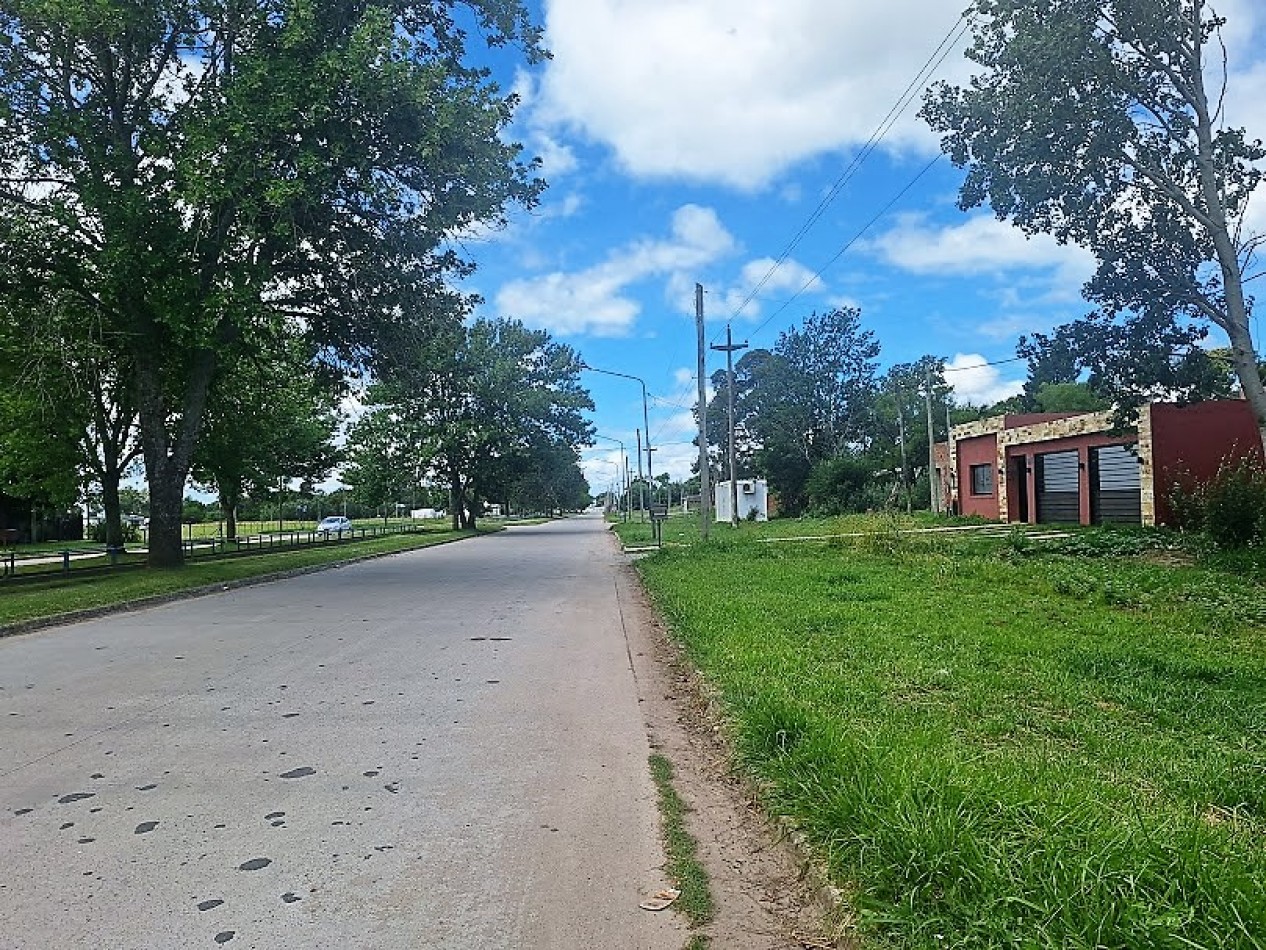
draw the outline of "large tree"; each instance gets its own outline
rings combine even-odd
[[[874,394],[879,345],[872,332],[862,329],[860,311],[854,308],[841,308],[807,317],[802,327],[793,327],[781,334],[772,351],[756,350],[744,355],[735,368],[735,395],[740,467],[763,473],[779,496],[780,510],[791,514],[802,511],[807,501],[805,486],[812,468],[823,460],[837,456],[864,440]],[[720,440],[723,459],[727,450],[725,419],[725,379],[722,374],[717,397],[707,406],[709,442]]]
[[[452,313],[444,279],[466,268],[446,240],[480,222],[498,222],[511,202],[533,203],[541,185],[502,136],[515,103],[467,58],[467,38],[482,35],[491,45],[520,44],[531,59],[539,55],[538,36],[519,0],[260,0],[228,4],[213,0],[13,0],[0,10],[0,289],[40,287],[52,297],[73,299],[92,312],[119,368],[125,366],[138,416],[151,501],[150,562],[157,565],[179,564],[181,499],[211,391],[226,353],[245,339],[306,335],[330,363],[366,366],[440,312]]]
[[[1198,344],[1205,334],[1201,328],[1181,324],[1167,315],[1138,315],[1128,321],[1112,320],[1103,315],[1092,315],[1059,327],[1049,334],[1037,333],[1020,339],[1016,353],[1029,362],[1029,375],[1024,394],[1024,405],[1028,410],[1051,411],[1052,387],[1078,386],[1085,375],[1085,387],[1099,402],[1116,406],[1121,425],[1132,425],[1136,406],[1159,399],[1188,403],[1209,399],[1232,398],[1235,376],[1233,356],[1229,350],[1211,351]],[[1093,408],[1107,408],[1099,403]]]
[[[376,472],[412,471],[419,480],[424,474],[449,488],[453,529],[474,528],[484,502],[503,500],[513,485],[548,456],[552,468],[558,455],[591,442],[593,428],[582,416],[594,404],[579,382],[580,359],[570,347],[552,341],[545,331],[531,330],[514,320],[479,320],[419,348],[370,391],[375,408],[348,435],[353,467],[345,477],[351,484]]]
[[[130,466],[140,456],[136,410],[126,364],[116,360],[102,336],[96,311],[64,295],[51,295],[35,286],[7,294],[6,318],[0,325],[0,349],[8,352],[0,361],[0,387],[11,390],[0,411],[0,431],[9,433],[6,438],[10,467],[20,460],[40,471],[40,481],[61,485],[52,495],[64,509],[80,494],[98,499],[103,507],[106,545],[119,549],[124,543],[119,487]],[[24,442],[25,450],[15,452],[15,442]]]
[[[1237,378],[1255,415],[1266,447],[1266,397],[1250,330],[1251,301],[1244,290],[1262,237],[1246,232],[1244,218],[1266,151],[1240,129],[1225,127],[1222,107],[1226,67],[1219,32],[1224,22],[1201,0],[974,0],[974,42],[967,56],[982,68],[966,88],[940,84],[929,92],[922,112],[955,164],[968,170],[959,201],[964,210],[985,204],[1029,234],[1045,233],[1092,250],[1099,266],[1084,292],[1108,319],[1182,329],[1185,324],[1216,325],[1228,335]]]
[[[277,351],[247,350],[227,365],[231,371],[220,374],[211,389],[203,435],[195,452],[192,474],[195,481],[217,493],[228,539],[235,540],[239,507],[244,495],[263,496],[295,478],[310,486],[324,479],[339,460],[333,440],[338,426],[336,388],[313,366],[311,355],[297,342]]]

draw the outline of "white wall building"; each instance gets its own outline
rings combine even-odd
[[[755,511],[755,521],[768,521],[768,485],[763,479],[738,479],[737,507],[739,520],[746,520]],[[728,480],[715,485],[715,516],[717,523],[729,523],[731,519],[731,484]]]

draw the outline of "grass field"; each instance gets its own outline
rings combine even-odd
[[[705,545],[674,547],[638,562],[643,577],[725,710],[738,758],[763,788],[765,805],[801,826],[848,894],[870,945],[898,947],[1220,948],[1266,946],[1266,586],[1257,580],[1165,552],[1146,552],[1137,535],[1092,533],[1046,547],[1015,536],[987,539],[899,536],[884,524],[858,540],[764,545],[758,537],[791,533],[838,533],[867,521],[758,526]]]
[[[257,555],[244,555],[220,560],[194,561],[177,570],[131,569],[124,573],[101,575],[89,578],[55,579],[40,583],[30,582],[7,588],[0,584],[0,627],[17,622],[116,604],[249,577],[330,563],[370,555],[410,550],[473,536],[471,532],[454,532],[439,528],[425,533],[394,535],[330,546],[317,546]]]

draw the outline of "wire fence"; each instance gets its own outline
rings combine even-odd
[[[319,530],[315,527],[245,534],[232,539],[219,535],[184,538],[182,544],[186,560],[216,559],[294,550],[299,548],[329,546],[395,535],[430,533],[449,529],[442,523],[397,522],[384,525],[356,525],[342,530]],[[58,577],[85,577],[146,566],[144,543],[131,549],[69,543],[61,549],[24,552],[11,548],[0,551],[0,585]]]

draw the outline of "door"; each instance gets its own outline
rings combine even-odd
[[[1018,523],[1030,523],[1028,465],[1028,459],[1025,455],[1011,459],[1011,478],[1008,488],[1009,492],[1015,492],[1017,517]]]
[[[1142,524],[1141,500],[1141,481],[1139,460],[1132,446],[1118,445],[1091,449],[1091,497],[1092,519],[1095,524]]]
[[[1035,473],[1037,480],[1037,519],[1039,523],[1080,523],[1080,493],[1079,456],[1076,450],[1044,454],[1035,456]]]

